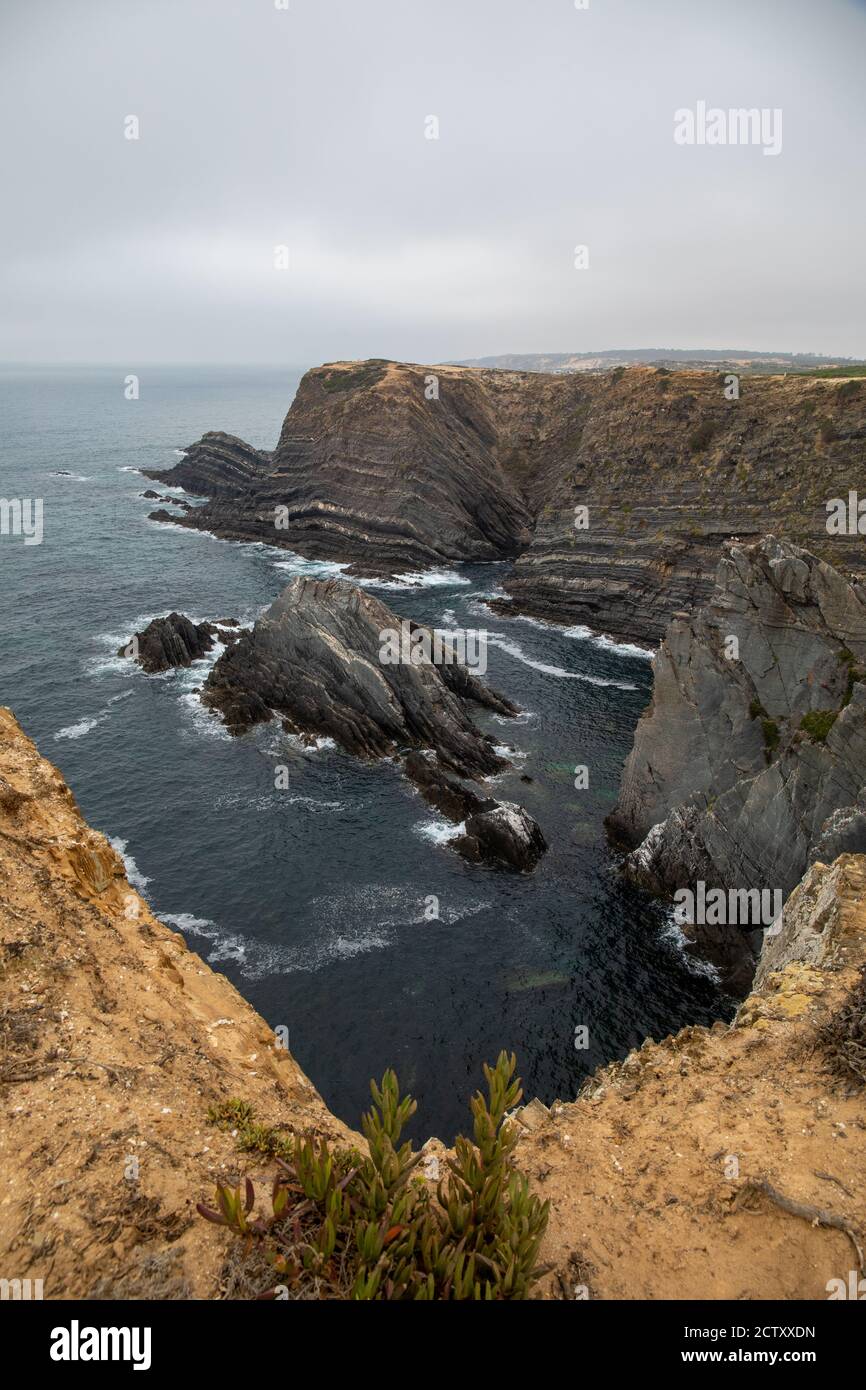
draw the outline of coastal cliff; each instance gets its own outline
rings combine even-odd
[[[60,774],[41,757],[8,710],[0,710],[0,928],[3,1049],[0,1073],[0,1137],[3,1177],[0,1240],[4,1278],[43,1279],[45,1298],[212,1298],[224,1296],[227,1246],[223,1234],[196,1216],[196,1201],[211,1201],[214,1183],[269,1176],[269,1160],[239,1151],[231,1131],[208,1124],[208,1110],[238,1096],[251,1105],[261,1123],[351,1146],[364,1142],[331,1113],[275,1034],[230,985],[156,918],[125,878],[123,865],[105,839],[87,826]],[[546,1106],[533,1099],[513,1117],[521,1132],[515,1159],[552,1211],[540,1258],[548,1269],[536,1291],[542,1298],[827,1298],[828,1283],[861,1268],[866,1220],[861,1181],[866,1149],[858,1058],[863,1022],[862,968],[866,962],[866,858],[846,854],[831,866],[815,865],[787,903],[784,930],[768,947],[755,986],[731,1027],[693,1028],[641,1048],[592,1076],[578,1099]],[[426,1146],[430,1160],[448,1155],[433,1139]]]
[[[654,660],[653,700],[638,724],[610,827],[639,848],[630,861],[634,875],[659,891],[702,880],[728,887],[773,887],[788,895],[812,861],[832,859],[844,851],[866,852],[866,589],[799,547],[770,536],[753,546],[729,545],[720,563],[711,600],[692,617],[674,618]]]
[[[675,611],[694,608],[707,599],[723,542],[733,536],[747,543],[772,531],[848,571],[864,567],[859,535],[827,533],[827,501],[848,498],[866,442],[866,383],[790,375],[743,377],[736,399],[727,399],[729,374],[638,367],[601,374],[552,374],[370,361],[319,366],[305,374],[272,455],[252,449],[230,435],[207,433],[173,468],[148,475],[210,498],[206,504],[174,517],[163,509],[154,516],[230,539],[265,541],[309,556],[353,564],[357,573],[388,574],[469,561],[515,561],[505,585],[511,610],[649,642],[658,641]]]

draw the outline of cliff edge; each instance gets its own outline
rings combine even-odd
[[[208,1106],[238,1096],[251,1103],[260,1122],[356,1145],[362,1140],[333,1115],[261,1018],[173,932],[157,920],[126,880],[122,864],[103,836],[88,828],[60,774],[38,753],[8,710],[0,709],[0,1271],[6,1279],[43,1279],[45,1298],[219,1298],[223,1290],[224,1236],[195,1215],[196,1200],[212,1200],[214,1182],[267,1174],[267,1160],[239,1153],[232,1135],[207,1124]],[[862,1076],[849,1066],[862,1052],[866,945],[866,858],[845,854],[831,866],[815,864],[787,903],[783,931],[767,947],[755,987],[731,1027],[688,1028],[596,1073],[576,1101],[545,1106],[535,1099],[519,1111],[517,1161],[553,1209],[540,1260],[549,1267],[537,1289],[546,1298],[827,1298],[828,1282],[862,1270],[866,1215],[862,1186],[866,1147]]]

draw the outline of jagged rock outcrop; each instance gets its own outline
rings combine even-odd
[[[252,447],[236,437],[222,432],[207,432],[199,441],[186,447],[179,462],[169,470],[143,470],[143,476],[184,488],[191,493],[211,497],[223,494],[232,495],[267,476],[272,463],[272,454]]]
[[[128,642],[118,649],[118,655],[125,656],[138,662],[149,675],[180,667],[186,668],[212,650],[216,639],[230,645],[239,638],[237,619],[227,619],[218,624],[207,622],[197,625],[184,615],[173,612],[164,618],[153,619],[142,632],[136,632]]]
[[[128,642],[118,649],[118,654],[137,661],[149,675],[175,667],[187,667],[213,649],[213,629],[207,624],[196,625],[184,615],[173,612],[166,617],[153,619],[142,632],[136,632]]]
[[[622,840],[639,846],[626,863],[634,878],[659,892],[703,883],[728,888],[779,890],[786,897],[811,863],[841,850],[866,851],[866,591],[802,549],[771,536],[752,546],[730,545],[719,565],[712,600],[693,617],[675,617],[655,658],[653,699],[638,725],[633,749],[626,763],[619,800],[607,824]]]
[[[328,364],[305,374],[272,456],[219,433],[206,435],[173,469],[148,475],[211,498],[184,516],[157,511],[154,517],[224,536],[287,546],[308,557],[347,561],[366,573],[381,574],[473,560],[517,559],[505,585],[515,610],[653,643],[661,637],[674,611],[693,608],[708,599],[722,543],[733,536],[749,543],[772,531],[796,541],[834,565],[856,570],[864,563],[859,535],[828,536],[826,503],[847,496],[866,444],[866,383],[794,376],[743,377],[739,399],[727,399],[723,374],[638,367],[599,375],[563,375],[370,361]],[[587,526],[576,525],[578,506],[587,508]]]
[[[499,803],[482,800],[448,774],[461,778],[481,778],[508,766],[473,722],[466,707],[469,701],[505,715],[517,713],[517,707],[480,681],[454,659],[384,660],[386,634],[400,633],[401,619],[371,594],[344,581],[298,578],[292,581],[262,617],[219,658],[205,684],[200,698],[237,734],[278,714],[288,730],[310,738],[330,737],[349,752],[364,758],[407,757],[403,768],[427,798],[455,820],[482,808],[488,817]],[[523,811],[502,823],[502,817],[482,821],[473,840],[479,858],[531,868],[547,845],[533,819]],[[433,635],[415,623],[407,623],[408,638],[426,633],[433,651]],[[434,761],[420,757],[420,749],[436,755]]]
[[[453,845],[469,861],[502,864],[525,871],[533,869],[547,850],[547,844],[539,826],[525,810],[516,803],[489,801],[484,803],[466,819],[463,832]]]

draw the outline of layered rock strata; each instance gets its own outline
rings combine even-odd
[[[262,617],[220,656],[204,685],[201,698],[237,734],[278,714],[287,730],[309,738],[330,737],[350,753],[366,758],[398,757],[424,796],[453,819],[475,818],[455,847],[472,858],[531,869],[547,847],[539,828],[523,809],[480,797],[459,779],[483,778],[508,766],[495,751],[492,739],[480,733],[466,708],[470,703],[506,715],[517,714],[517,707],[487,686],[443,649],[443,659],[395,660],[386,636],[401,632],[401,619],[371,594],[340,580],[298,579],[293,580]],[[410,622],[408,637],[425,636],[433,652],[433,634]]]
[[[207,622],[197,625],[184,615],[173,612],[164,618],[153,619],[142,632],[137,632],[118,650],[118,654],[136,661],[150,675],[178,667],[187,668],[213,650],[216,638],[229,645],[238,639],[237,620],[229,619],[217,624]]]
[[[709,597],[722,543],[733,537],[749,543],[772,531],[849,571],[865,567],[857,520],[841,534],[828,534],[827,501],[846,498],[859,483],[866,432],[866,382],[790,376],[744,377],[733,400],[728,374],[638,367],[589,377],[372,361],[328,364],[305,374],[271,456],[221,433],[205,435],[173,469],[148,475],[211,499],[182,517],[163,514],[161,518],[230,538],[287,546],[306,556],[349,562],[365,573],[384,574],[469,561],[516,559],[505,585],[515,610],[651,643],[660,639],[674,611],[694,608]]]

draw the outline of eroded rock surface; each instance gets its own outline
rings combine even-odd
[[[627,863],[633,878],[658,891],[690,886],[700,880],[721,887],[778,889],[786,897],[811,863],[845,851],[866,851],[866,589],[795,545],[769,537],[754,546],[730,545],[720,563],[712,600],[693,617],[675,617],[655,658],[653,699],[640,721],[625,769],[618,804],[608,823],[613,832],[637,848]]]
[[[383,574],[475,560],[517,559],[505,582],[514,610],[648,642],[658,641],[677,609],[692,610],[708,599],[723,541],[734,536],[749,544],[770,531],[795,538],[832,565],[863,568],[862,537],[827,534],[827,500],[846,497],[862,463],[866,429],[866,383],[794,376],[744,378],[739,400],[726,399],[724,378],[716,372],[645,368],[586,375],[420,365],[375,361],[326,364],[305,374],[271,455],[228,435],[208,433],[173,469],[148,475],[211,499],[185,516],[155,513],[156,519],[211,531],[216,535],[289,547],[308,557],[351,562],[358,573]]]
[[[133,634],[132,638],[118,650],[118,655],[137,661],[149,675],[179,667],[186,668],[213,650],[216,639],[230,646],[239,638],[239,626],[236,619],[224,619],[217,623],[207,622],[198,625],[184,615],[174,612],[163,618],[153,619],[142,632]]]
[[[382,660],[385,633],[399,631],[401,619],[371,594],[344,581],[298,578],[292,581],[265,614],[220,657],[206,681],[201,698],[237,734],[278,714],[289,731],[311,738],[331,737],[346,751],[365,758],[405,758],[404,769],[430,802],[458,822],[481,807],[482,799],[459,779],[483,778],[508,766],[471,719],[468,706],[473,704],[509,715],[518,709],[456,662]],[[535,862],[545,841],[531,817],[521,810],[518,820],[501,818],[479,825],[477,857],[529,868]],[[409,624],[412,634],[424,630]]]

